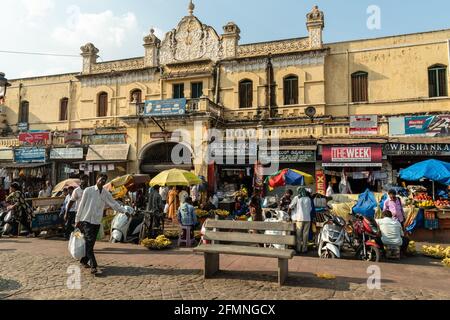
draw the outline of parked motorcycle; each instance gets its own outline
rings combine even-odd
[[[321,231],[318,238],[318,253],[320,258],[326,259],[330,259],[341,258],[341,251],[346,239],[347,234],[345,229],[346,223],[344,219],[330,213],[324,214],[327,220],[324,224],[324,226]]]
[[[117,213],[114,218],[111,224],[111,232],[110,243],[139,243],[139,235],[142,228],[143,222],[143,216],[139,216],[135,210],[130,207],[126,207],[128,211],[128,215],[123,213]]]
[[[15,220],[14,214],[12,210],[4,210],[0,212],[0,237],[8,234],[12,231]]]
[[[375,220],[366,217],[361,215],[356,215],[349,224],[347,228],[347,233],[349,242],[351,246],[356,252],[356,257],[360,260],[366,261],[379,262],[381,257],[380,248],[374,239],[378,236],[379,228]]]

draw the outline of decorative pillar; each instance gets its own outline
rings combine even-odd
[[[323,39],[322,35],[325,24],[324,21],[324,13],[319,10],[318,6],[314,6],[311,12],[307,14],[307,23],[306,23],[309,34],[310,44],[310,49],[322,49],[323,45]]]
[[[144,42],[145,54],[144,63],[146,67],[157,67],[159,64],[159,48],[161,43],[160,39],[157,38],[155,34],[155,30],[152,28],[149,35],[145,37],[144,38]]]
[[[222,36],[223,42],[224,54],[224,58],[233,58],[237,56],[237,51],[238,45],[240,38],[240,33],[241,31],[237,25],[233,22],[229,22],[228,24],[223,27],[224,33]]]
[[[92,70],[92,65],[96,64],[97,62],[98,55],[99,51],[91,42],[80,48],[82,52],[81,55],[83,58],[83,68],[82,73],[85,74],[90,74]]]

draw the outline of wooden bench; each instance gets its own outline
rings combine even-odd
[[[295,251],[270,248],[258,247],[257,244],[272,244],[292,246],[296,244],[296,240],[295,236],[290,234],[295,231],[295,227],[292,223],[278,222],[255,222],[206,220],[205,225],[206,231],[204,236],[204,240],[211,241],[211,244],[202,244],[193,250],[204,254],[204,275],[205,279],[211,278],[220,268],[220,254],[252,256],[274,258],[278,258],[278,282],[280,286],[284,284],[288,276],[288,260],[293,258]],[[284,231],[287,235],[265,235],[264,231]],[[260,231],[262,233],[249,233],[250,230]]]

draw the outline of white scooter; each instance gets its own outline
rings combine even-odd
[[[326,222],[319,235],[318,242],[318,253],[320,258],[327,259],[341,258],[341,250],[346,240],[347,234],[345,229],[346,223],[344,219],[340,217],[333,215],[327,215],[328,221]]]
[[[142,227],[142,223],[139,224],[132,233],[129,233],[129,228],[134,216],[136,215],[136,211],[130,207],[124,207],[128,210],[129,215],[123,213],[117,212],[111,224],[111,232],[110,243],[119,243],[123,242],[124,243],[128,242],[130,238],[134,238],[134,236],[139,239],[139,234]]]
[[[8,210],[10,211],[4,211],[0,213],[0,238],[2,235],[6,235],[10,233],[13,227],[13,224],[15,220],[14,214],[12,210]]]
[[[269,210],[269,212],[271,216],[269,219],[268,214],[264,214],[265,222],[272,222],[276,223],[281,222],[287,222],[291,219],[288,213],[284,211],[280,210]],[[269,248],[273,248],[281,250],[286,250],[287,246],[286,245],[274,244],[265,244],[264,247]],[[288,234],[284,231],[267,230],[266,232],[265,230],[265,235],[286,235]]]

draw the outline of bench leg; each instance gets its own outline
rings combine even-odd
[[[220,263],[220,258],[219,254],[205,253],[204,256],[204,260],[205,264],[204,269],[204,278],[206,279],[210,278],[219,271]]]
[[[279,286],[282,286],[285,282],[288,276],[288,259],[278,259],[278,280]]]

